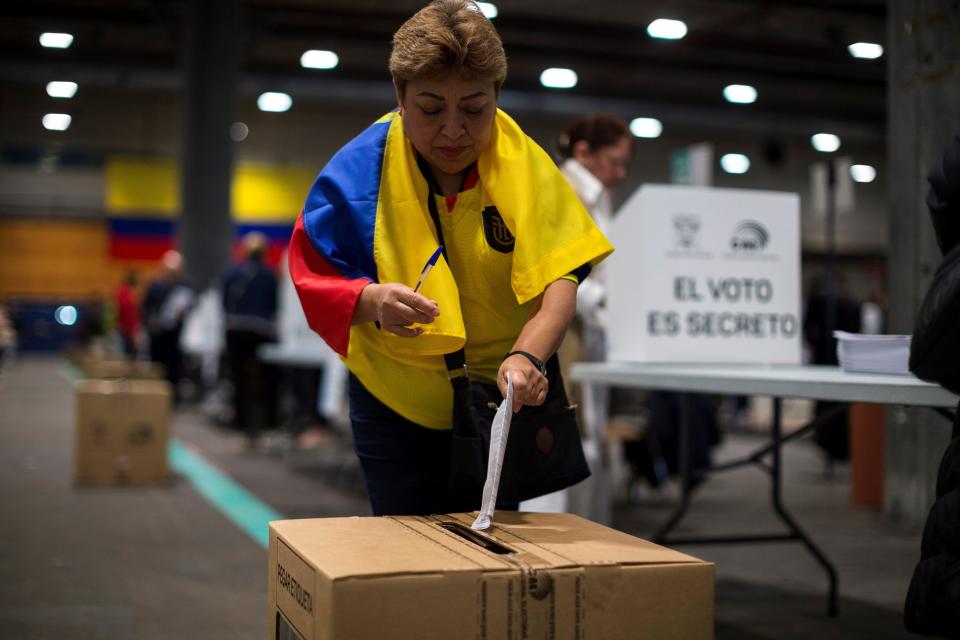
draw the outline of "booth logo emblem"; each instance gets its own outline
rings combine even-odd
[[[735,228],[732,234],[730,242],[730,247],[732,251],[742,253],[759,253],[764,251],[770,239],[769,233],[765,227],[758,222],[751,220],[747,220],[739,223]]]
[[[676,234],[676,246],[681,249],[688,250],[696,248],[697,242],[697,238],[701,223],[698,216],[691,214],[678,214],[673,217],[673,224]]]

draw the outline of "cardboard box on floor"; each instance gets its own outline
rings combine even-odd
[[[142,379],[155,379],[159,380],[164,378],[164,370],[161,364],[149,362],[133,362],[123,359],[114,359],[89,355],[81,359],[79,366],[85,378],[94,379],[110,379],[119,378]]]
[[[514,640],[538,638],[582,640],[670,639],[697,640],[713,638],[714,612],[714,565],[569,514],[497,512],[493,528],[483,533],[469,529],[475,514],[289,520],[269,523],[268,637],[272,640],[429,639]]]
[[[75,384],[76,407],[75,454],[75,482],[82,485],[141,484],[162,481],[168,477],[167,448],[172,392],[168,382],[160,380],[81,380]]]

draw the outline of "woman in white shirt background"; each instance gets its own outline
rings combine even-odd
[[[521,509],[537,511],[570,511],[600,522],[609,522],[609,481],[601,475],[608,464],[596,464],[604,455],[602,433],[607,424],[609,397],[608,388],[593,385],[593,393],[585,395],[580,392],[579,385],[570,385],[569,369],[572,363],[580,361],[601,361],[606,359],[606,341],[604,327],[606,292],[604,265],[600,263],[579,286],[577,292],[577,313],[558,352],[569,397],[579,405],[579,422],[584,432],[588,425],[595,425],[596,434],[585,433],[584,450],[594,476],[567,491],[538,498],[536,502],[522,504]],[[633,152],[633,138],[625,121],[611,114],[597,113],[582,117],[571,124],[558,140],[560,169],[602,232],[608,234],[612,215],[612,192],[624,180]]]
[[[602,232],[608,234],[612,214],[611,193],[625,178],[633,150],[633,138],[625,121],[613,115],[600,113],[588,115],[577,120],[561,135],[558,144],[562,172],[587,209]],[[577,314],[585,325],[596,328],[601,320],[605,301],[605,290],[602,265],[598,265],[578,289]],[[605,351],[585,345],[586,351],[597,356],[586,356],[587,360],[602,359]]]

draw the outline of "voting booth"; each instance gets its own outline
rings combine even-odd
[[[799,197],[792,193],[666,185],[644,185],[626,202],[612,222],[611,235],[617,249],[607,262],[609,360],[618,361],[692,363],[748,363],[797,364],[801,363],[802,325],[800,291],[800,236]]]

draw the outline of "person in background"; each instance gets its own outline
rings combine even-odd
[[[136,288],[138,281],[136,272],[129,271],[117,291],[115,299],[116,309],[116,328],[121,340],[124,353],[130,360],[135,360],[137,355],[139,338],[141,330],[140,310],[136,300]]]
[[[867,296],[860,308],[861,324],[861,333],[866,334],[884,334],[886,326],[886,296],[884,292],[881,288],[874,288]]]
[[[612,193],[624,180],[633,152],[633,138],[625,121],[612,114],[598,113],[581,117],[570,125],[559,138],[557,147],[561,171],[603,234],[608,235],[613,213]],[[597,385],[592,386],[594,392],[584,397],[578,385],[570,383],[569,369],[577,361],[603,361],[606,357],[605,321],[606,289],[603,264],[592,270],[591,277],[582,282],[577,290],[576,315],[558,352],[571,402],[579,406],[581,428],[593,424],[602,429],[606,428],[609,410],[609,389]],[[589,437],[585,438],[585,452],[595,475],[569,491],[558,493],[525,503],[522,508],[526,510],[565,511],[569,509],[587,517],[606,518],[592,512],[592,505],[606,502],[605,498],[595,493],[606,480],[598,476],[596,463],[603,454],[600,443]]]
[[[449,492],[453,417],[452,376],[462,375],[464,366],[449,370],[443,354],[462,354],[471,379],[495,381],[505,397],[510,375],[514,411],[544,404],[548,391],[547,375],[561,375],[553,357],[575,310],[577,285],[613,249],[548,156],[496,105],[507,71],[506,56],[497,30],[472,1],[434,0],[402,25],[394,36],[389,66],[396,92],[398,111],[386,114],[336,153],[315,182],[295,227],[290,247],[290,271],[309,323],[344,360],[349,370],[350,416],[354,440],[375,515],[447,513],[464,509]],[[417,283],[428,261],[442,244],[443,253],[419,290]]]
[[[101,294],[95,290],[88,294],[84,303],[77,322],[77,334],[82,345],[102,350],[106,346],[102,344],[104,336],[110,331],[109,322],[109,305],[101,298]]]
[[[583,117],[571,124],[558,140],[558,151],[561,161],[560,169],[579,197],[601,231],[607,233],[612,219],[612,192],[624,181],[633,152],[633,138],[625,121],[611,114],[599,113]],[[577,300],[584,295],[582,288]],[[601,286],[596,281],[593,286]]]
[[[17,343],[17,335],[13,321],[8,313],[6,306],[0,302],[0,388],[2,388],[2,376],[8,362],[12,360],[14,350]]]
[[[847,291],[845,278],[841,275],[835,275],[833,282],[827,280],[826,275],[820,275],[813,282],[807,302],[803,324],[803,334],[810,348],[812,364],[821,365],[838,365],[837,340],[832,336],[835,330],[857,333],[861,331],[861,306]],[[815,440],[826,454],[828,463],[847,460],[849,456],[848,411],[844,410],[819,424],[815,432]],[[816,401],[814,413],[818,417],[831,412],[843,403]]]
[[[288,429],[298,450],[305,451],[319,448],[333,442],[336,437],[334,423],[341,414],[346,402],[346,389],[347,371],[335,353],[310,329],[297,296],[297,292],[288,270],[288,252],[284,251],[278,265],[278,340],[282,349],[294,345],[299,349],[309,350],[318,355],[327,356],[305,366],[279,366],[281,382],[278,386],[278,406],[285,406],[280,400],[288,389],[293,399],[290,413],[286,416]]]
[[[222,301],[224,312],[225,342],[229,366],[233,383],[233,402],[236,427],[246,434],[251,446],[255,446],[262,427],[272,425],[276,417],[276,372],[258,358],[258,350],[261,345],[276,341],[276,325],[278,286],[276,274],[263,263],[268,242],[263,234],[253,231],[242,238],[244,256],[241,262],[228,268],[222,278]]]
[[[612,193],[624,180],[633,153],[633,137],[626,122],[616,116],[602,113],[589,115],[574,122],[559,138],[558,149],[562,161],[561,170],[588,209],[601,230],[608,235],[612,216]],[[652,486],[659,488],[668,475],[679,470],[679,417],[681,403],[692,407],[690,461],[693,470],[709,467],[711,450],[720,440],[714,406],[707,395],[669,392],[650,392],[644,397],[643,404],[649,416],[649,427],[642,439],[628,438],[623,442],[623,454],[637,476],[647,478]],[[576,320],[561,349],[561,358],[568,368],[575,361],[605,361],[607,351],[605,327],[606,297],[604,266],[600,265],[578,289]],[[595,459],[608,453],[602,451],[610,412],[610,389],[593,384],[591,394],[578,394],[587,423],[596,425],[600,431],[588,435],[584,452]],[[606,516],[594,513],[595,505],[610,503],[602,484],[609,481],[596,475],[570,491],[570,508],[585,517]],[[610,450],[608,464],[612,465],[615,452]]]
[[[562,162],[560,166],[561,172],[573,188],[602,233],[608,236],[612,215],[612,192],[624,179],[633,153],[633,138],[625,121],[614,115],[600,113],[588,115],[576,121],[559,137],[558,150]],[[561,360],[567,365],[579,360],[596,361],[605,359],[606,353],[604,322],[603,318],[606,299],[603,265],[599,265],[577,289],[577,312],[572,331],[576,334],[571,342],[579,348],[568,350],[561,347]],[[605,410],[606,403],[601,401],[603,405],[596,410]],[[589,404],[591,400],[583,399]]]
[[[180,344],[180,337],[187,313],[194,305],[196,298],[195,292],[186,279],[183,270],[183,260],[181,254],[173,249],[163,254],[161,271],[150,281],[143,303],[142,313],[149,341],[149,351],[151,360],[164,366],[167,379],[173,387],[175,401],[179,401],[180,395],[178,387],[182,372],[183,354]]]

